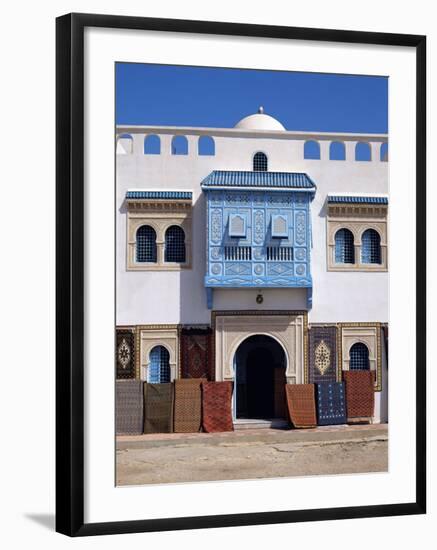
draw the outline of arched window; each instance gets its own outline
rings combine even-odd
[[[215,143],[213,138],[209,136],[200,136],[198,142],[198,154],[202,156],[214,156],[215,154]]]
[[[329,155],[330,160],[345,160],[345,146],[343,142],[342,142],[335,141],[330,144]]]
[[[369,143],[362,142],[358,142],[355,147],[355,160],[358,161],[371,161],[371,149]]]
[[[152,262],[156,263],[157,259],[156,236],[156,232],[152,227],[145,225],[138,227],[136,235],[136,262]]]
[[[151,155],[159,155],[161,151],[161,147],[160,140],[159,136],[155,135],[148,135],[145,137],[144,144],[144,154]]]
[[[335,235],[335,262],[343,264],[355,264],[354,241],[353,233],[349,230],[344,228],[337,231]]]
[[[268,170],[268,160],[266,154],[262,152],[256,152],[253,158],[253,171],[261,171],[263,172]]]
[[[380,161],[387,162],[388,160],[388,143],[386,142],[384,143],[382,143],[380,149]]]
[[[150,362],[149,364],[148,381],[150,383],[165,383],[171,381],[171,374],[169,360],[169,353],[164,346],[159,345],[154,347],[150,352],[149,358]]]
[[[311,140],[304,143],[304,159],[311,159],[320,160],[320,146],[318,142],[316,141]]]
[[[349,370],[370,370],[369,359],[369,351],[366,345],[360,342],[359,342],[352,345],[350,349],[349,356]]]
[[[362,234],[361,257],[361,262],[364,264],[381,264],[381,255],[380,236],[376,230],[372,229],[368,229]]]
[[[122,134],[117,137],[116,149],[116,153],[119,154],[132,154],[133,152],[133,139],[131,135],[129,134]]]
[[[172,262],[183,263],[186,261],[185,238],[185,234],[183,229],[179,226],[174,225],[169,227],[166,231],[165,236],[165,262]]]
[[[171,144],[171,151],[172,155],[188,155],[188,141],[186,137],[181,135],[177,135],[179,136],[173,136]]]

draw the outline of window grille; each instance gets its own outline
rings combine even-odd
[[[156,263],[157,259],[156,238],[156,233],[154,229],[149,226],[145,225],[140,227],[137,231],[136,238],[136,262],[152,262]]]
[[[335,236],[335,262],[345,264],[355,264],[354,242],[354,238],[351,231],[347,229],[340,229]]]
[[[148,383],[163,383],[170,382],[171,376],[170,366],[169,361],[169,353],[164,346],[158,345],[151,350],[149,358],[150,360],[148,378]]]
[[[252,259],[252,252],[251,247],[226,246],[225,246],[224,251],[225,260],[230,261],[243,261]]]
[[[293,261],[293,247],[273,247],[267,246],[267,261]]]
[[[165,236],[165,262],[172,262],[183,263],[186,261],[185,238],[185,234],[183,230],[180,226],[172,226],[167,229]]]
[[[370,367],[369,362],[369,351],[366,345],[362,343],[356,343],[350,348],[349,357],[349,370],[369,370]]]
[[[263,172],[267,171],[268,167],[268,162],[266,154],[262,152],[258,152],[254,155],[253,160],[253,171],[259,171]]]
[[[361,259],[362,263],[367,264],[381,264],[381,254],[380,237],[377,231],[369,229],[364,232],[362,236]]]

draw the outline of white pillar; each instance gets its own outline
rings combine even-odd
[[[355,153],[356,141],[345,141],[345,155],[346,161],[354,161],[355,159]]]
[[[329,151],[331,142],[327,140],[321,140],[323,141],[319,141],[320,151],[320,160],[324,161],[325,160],[329,160]]]

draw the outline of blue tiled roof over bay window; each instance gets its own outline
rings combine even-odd
[[[349,204],[377,204],[388,205],[388,197],[380,196],[369,196],[335,195],[329,195],[328,198],[328,204],[338,204],[342,203]]]
[[[316,186],[309,176],[305,173],[287,172],[234,171],[214,170],[201,182],[202,188],[232,187],[235,188],[241,187],[256,188],[296,189],[301,188],[311,190],[315,190]]]
[[[192,192],[186,191],[180,191],[176,190],[172,191],[160,191],[138,190],[133,191],[127,191],[126,195],[126,199],[146,199],[181,200],[192,200]]]

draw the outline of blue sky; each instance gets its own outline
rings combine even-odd
[[[388,79],[384,77],[271,71],[143,64],[116,63],[116,124],[129,124],[218,127],[232,127],[243,117],[253,113],[262,105],[266,113],[276,118],[289,130],[340,132],[383,133],[388,132]]]

